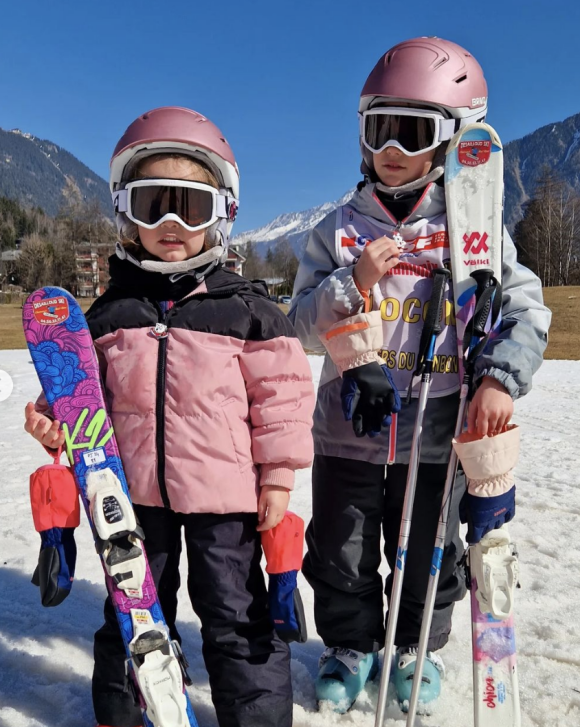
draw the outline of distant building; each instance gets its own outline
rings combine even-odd
[[[239,275],[243,275],[243,263],[247,260],[239,251],[235,246],[230,246],[228,249],[228,254],[227,259],[225,263],[225,267]]]
[[[23,251],[19,249],[15,249],[13,250],[8,250],[1,253],[1,258],[2,262],[15,262],[19,258]]]
[[[18,249],[14,250],[7,250],[1,253],[0,260],[0,290],[5,289],[5,286],[16,284],[18,281],[16,275],[16,262],[22,253],[22,251]]]
[[[82,241],[75,246],[75,257],[77,281],[77,297],[96,297],[102,293],[99,271],[99,256],[96,248],[87,241]]]

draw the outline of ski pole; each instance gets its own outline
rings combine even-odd
[[[424,664],[434,610],[436,595],[442,560],[458,462],[457,455],[452,447],[448,466],[433,554],[415,667],[415,672],[406,723],[406,727],[414,727]],[[473,375],[473,365],[476,357],[475,352],[484,348],[478,344],[484,339],[483,346],[487,340],[486,325],[491,313],[491,330],[500,307],[492,305],[498,297],[497,283],[491,269],[481,269],[470,274],[477,284],[475,295],[475,310],[466,330],[464,340],[464,354],[466,354],[459,406],[454,436],[458,437],[463,430],[468,401]]]
[[[375,727],[382,727],[384,720],[391,667],[391,657],[395,639],[395,633],[398,617],[406,557],[408,545],[419,462],[424,415],[431,383],[435,342],[442,328],[442,321],[445,289],[450,273],[447,269],[439,268],[433,271],[433,287],[428,312],[422,332],[417,368],[409,385],[409,398],[411,393],[412,384],[414,377],[421,374],[421,382],[407,478],[393,580],[385,640],[383,669],[381,677],[375,723]]]

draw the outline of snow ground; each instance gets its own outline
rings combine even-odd
[[[523,450],[517,470],[519,489],[517,519],[510,528],[520,550],[522,591],[518,591],[516,605],[519,668],[524,727],[579,727],[580,718],[580,491],[578,474],[580,431],[580,362],[548,361],[537,374],[533,392],[516,405],[515,419],[522,429]],[[69,598],[56,609],[42,609],[36,588],[29,583],[38,554],[39,538],[32,525],[28,495],[28,475],[48,460],[42,450],[22,429],[24,404],[38,395],[39,386],[27,351],[0,351],[0,365],[14,380],[13,394],[0,407],[0,727],[88,727],[94,724],[90,695],[93,632],[101,625],[101,611],[105,593],[101,570],[84,517],[77,535],[79,554],[75,584]],[[315,631],[312,616],[312,592],[303,580],[300,588],[309,620],[310,639],[306,645],[293,645],[294,727],[373,726],[377,685],[372,683],[346,716],[317,713],[312,683],[322,645]],[[468,727],[472,724],[469,608],[467,598],[457,606],[450,644],[441,652],[447,666],[447,677],[437,714],[417,719],[417,727]],[[200,650],[199,624],[183,592],[180,607],[180,627],[195,686],[188,689],[201,727],[217,727]],[[300,472],[291,507],[308,521],[310,509],[310,472]],[[406,721],[393,703],[388,709],[385,727],[401,727]],[[320,374],[321,358],[310,358],[316,380]]]

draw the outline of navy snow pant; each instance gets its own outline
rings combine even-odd
[[[178,568],[182,545],[182,528],[188,557],[188,590],[193,608],[201,621],[202,651],[209,678],[212,697],[220,727],[292,727],[292,695],[289,648],[273,631],[268,614],[267,593],[260,563],[262,554],[256,514],[179,514],[165,508],[136,506],[135,511],[146,536],[145,543],[147,555],[162,607],[172,638],[180,640],[175,624],[180,577]],[[141,712],[128,692],[123,692],[125,651],[111,602],[108,597],[105,604],[105,625],[95,633],[94,653],[95,663],[92,686],[95,715],[100,724],[115,727],[135,727],[142,724]]]
[[[387,467],[348,459],[316,455],[313,470],[313,515],[306,534],[308,552],[304,560],[303,573],[315,592],[314,610],[317,631],[326,646],[341,646],[367,653],[384,647],[385,627],[382,578],[379,573],[381,558],[381,527],[385,541],[384,552],[392,572],[395,562],[408,467],[398,464]],[[432,556],[447,468],[440,464],[420,464],[395,644],[400,647],[418,645]],[[448,641],[454,602],[464,597],[466,590],[463,568],[459,564],[465,550],[459,534],[459,502],[465,490],[465,475],[459,474],[455,486],[428,648],[434,650],[442,648]],[[384,592],[390,596],[392,578],[389,574]]]

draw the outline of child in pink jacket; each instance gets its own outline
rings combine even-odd
[[[237,210],[239,177],[233,153],[219,130],[209,120],[189,109],[167,107],[148,112],[132,123],[118,143],[111,162],[111,186],[120,239],[110,263],[110,286],[86,314],[102,367],[110,411],[138,519],[145,533],[147,554],[171,637],[179,639],[175,624],[183,532],[190,567],[187,585],[193,608],[201,620],[204,656],[220,727],[290,727],[293,721],[289,647],[274,633],[268,615],[267,594],[261,569],[260,533],[276,526],[285,515],[296,469],[309,466],[312,458],[311,419],[315,401],[309,365],[291,324],[261,286],[250,282],[223,267],[229,233]],[[125,652],[110,598],[106,601],[104,626],[96,633],[93,698],[97,722],[115,727],[140,726],[142,713],[123,689]],[[64,440],[58,424],[40,402],[26,408],[26,430],[47,447],[59,447]]]

